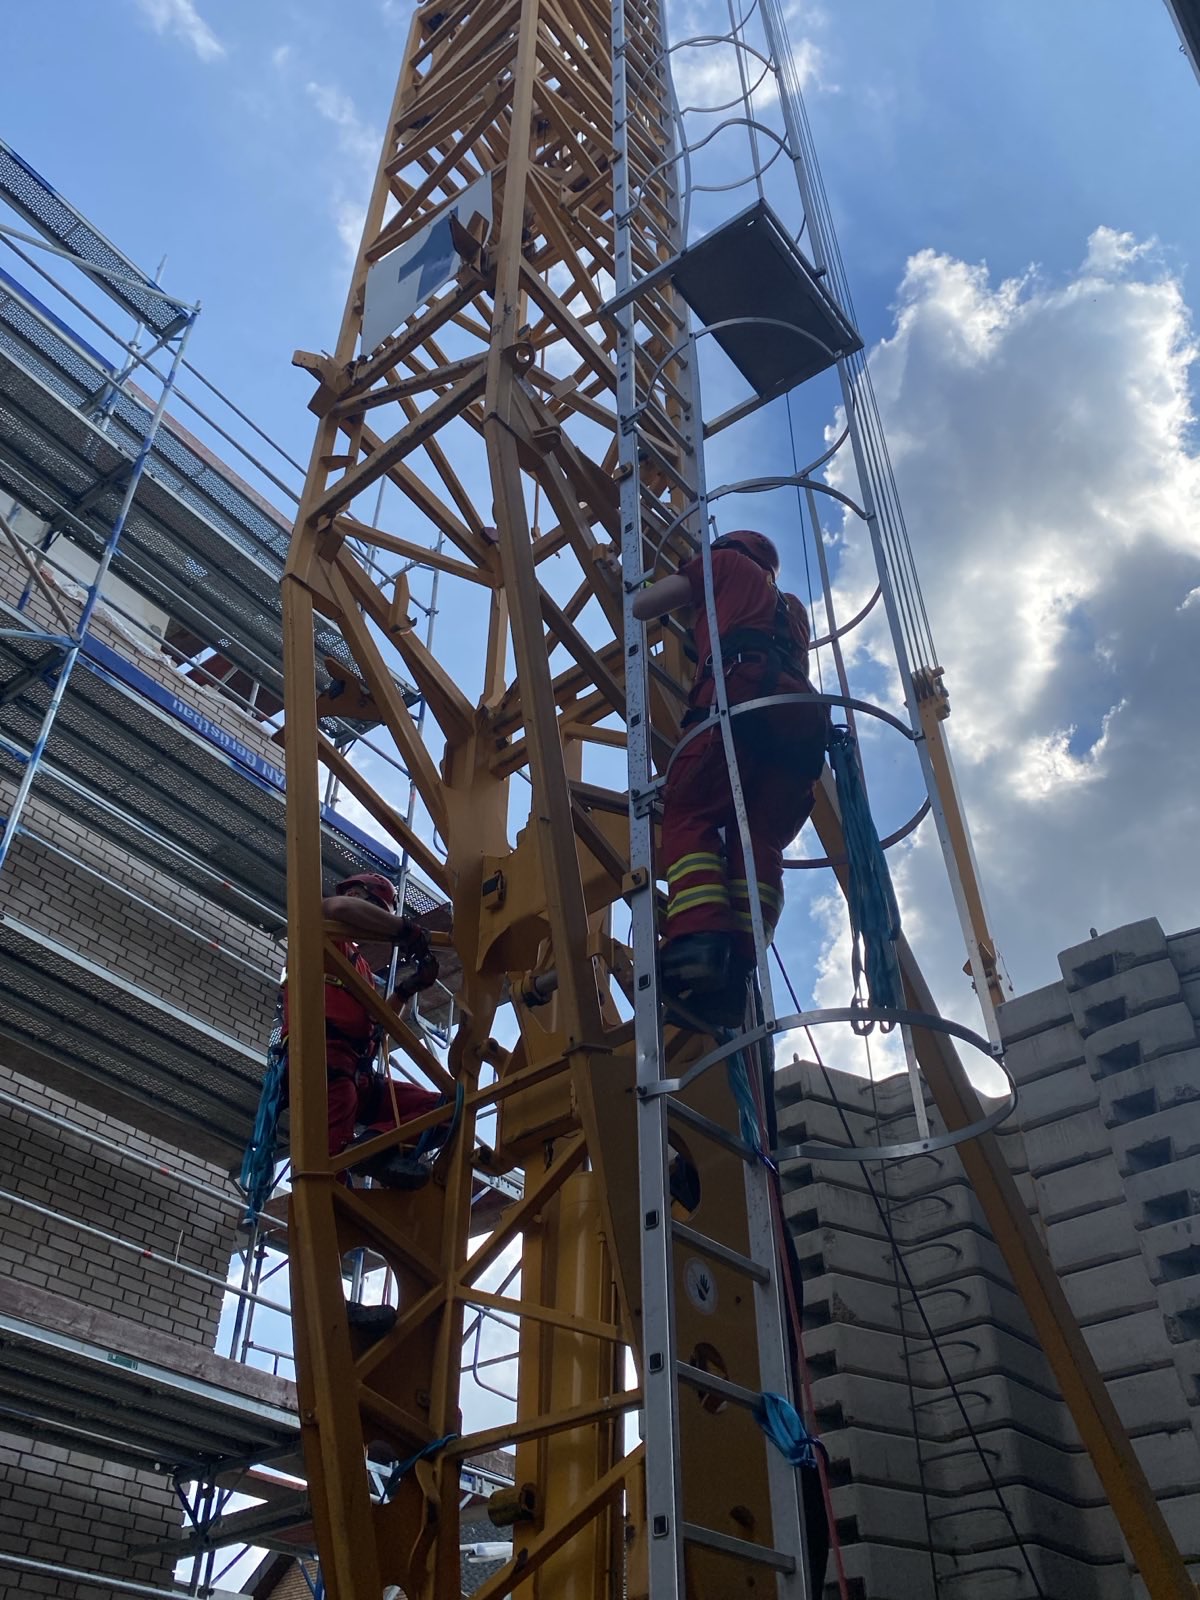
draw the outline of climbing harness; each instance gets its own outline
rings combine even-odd
[[[777,589],[773,623],[770,630],[746,626],[735,628],[719,636],[721,658],[726,674],[734,665],[744,662],[763,662],[765,666],[761,688],[763,696],[774,693],[782,674],[807,680],[808,652],[807,629],[801,627],[786,595]],[[697,686],[713,675],[713,657],[710,653],[695,677]],[[695,708],[708,714],[707,708]]]

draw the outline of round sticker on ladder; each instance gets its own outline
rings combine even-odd
[[[718,1297],[716,1284],[711,1271],[707,1264],[697,1258],[692,1258],[687,1261],[684,1271],[684,1284],[689,1300],[696,1309],[706,1315],[712,1314],[716,1309]]]

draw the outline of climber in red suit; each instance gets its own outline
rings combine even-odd
[[[662,971],[665,992],[707,1023],[738,1027],[745,1016],[747,978],[755,961],[747,877],[720,729],[715,725],[692,739],[672,761],[664,791],[659,875],[668,881],[668,903]],[[779,558],[773,542],[761,533],[743,530],[716,539],[712,546],[714,600],[729,704],[813,692],[808,677],[809,620],[802,601],[777,589]],[[783,906],[783,852],[812,810],[814,785],[823,767],[828,718],[823,705],[781,703],[731,719],[764,928],[769,943]],[[632,611],[641,621],[684,607],[693,607],[697,667],[682,732],[708,721],[716,698],[701,556],[637,594]]]
[[[374,1137],[441,1105],[439,1094],[399,1080],[390,1085],[385,1075],[374,1069],[380,1030],[362,1003],[333,975],[325,975],[326,1054],[328,1085],[330,1155],[337,1155],[353,1141],[357,1125],[365,1126],[363,1137]],[[361,873],[342,881],[322,903],[324,917],[346,924],[369,941],[394,943],[400,949],[402,963],[410,968],[389,998],[397,1011],[419,990],[429,987],[438,977],[438,965],[421,924],[396,912],[396,889],[382,874]],[[411,1152],[394,1148],[359,1169],[388,1187],[413,1189],[427,1182],[428,1170]],[[373,973],[357,942],[343,940],[336,946],[368,985],[375,985]],[[284,983],[283,1030],[286,1041],[288,1022],[287,979]]]

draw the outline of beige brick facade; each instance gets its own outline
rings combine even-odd
[[[0,1311],[25,1284],[116,1315],[162,1339],[165,1360],[174,1340],[212,1348],[218,1334],[224,1281],[237,1236],[236,1195],[224,1171],[97,1108],[104,1098],[58,1062],[18,1049],[0,1035],[0,1104],[0,1192],[0,1245]],[[275,937],[177,883],[58,808],[35,789],[0,884],[0,913],[176,1008],[183,1028],[195,1020],[257,1052],[264,1048],[271,1024],[283,946]],[[6,1396],[0,1422],[0,1547],[13,1554],[152,1584],[170,1583],[172,1560],[165,1552],[144,1549],[180,1527],[180,1503],[168,1477],[36,1439],[20,1429],[20,1401]],[[283,755],[264,729],[223,696],[186,680],[162,652],[135,648],[127,634],[101,612],[93,622],[95,635],[279,768]],[[114,1591],[0,1568],[0,1600],[47,1594],[70,1600],[98,1600]],[[0,559],[0,595],[12,601],[22,584],[9,561]],[[7,811],[16,783],[0,780],[0,810]],[[183,1181],[188,1174],[223,1192],[227,1201]],[[165,1259],[157,1260],[102,1236],[112,1235]],[[74,616],[78,602],[64,591],[63,607]],[[33,608],[49,621],[49,609],[37,598]],[[58,1124],[37,1117],[37,1109],[52,1112]]]

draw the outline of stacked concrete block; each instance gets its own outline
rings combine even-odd
[[[859,1166],[817,1159],[785,1167],[786,1205],[804,1270],[808,1361],[819,1423],[830,1451],[835,1513],[856,1597],[873,1600],[955,1593],[1024,1598],[1037,1593],[1133,1600],[1146,1592],[955,1154],[944,1151],[871,1169],[874,1197]],[[1168,939],[1150,918],[1062,952],[1060,981],[1008,1003],[1000,1013],[1007,1061],[1019,1091],[1018,1108],[1001,1132],[1001,1146],[1163,1512],[1196,1577],[1200,1572],[1200,930]],[[778,1075],[782,1140],[870,1145],[912,1139],[916,1132],[907,1077],[875,1084],[798,1062]],[[928,1328],[896,1264],[907,1267]]]
[[[1200,1251],[1200,1039],[1197,1032],[1200,938],[1190,933],[1168,941],[1156,919],[1145,919],[1088,941],[1061,954],[1062,981],[1005,1007],[1001,1014],[1007,1061],[1022,1089],[1018,1118],[1034,1178],[1041,1221],[1066,1291],[1153,1487],[1189,1561],[1200,1562]],[[1052,1121],[1052,1105],[1072,1105]]]
[[[818,1422],[831,1456],[834,1507],[847,1570],[862,1600],[906,1600],[939,1592],[999,1595],[1018,1600],[1035,1593],[1033,1571],[1046,1594],[1125,1597],[1129,1583],[1117,1526],[1072,1429],[1044,1358],[955,1153],[942,1151],[870,1168],[871,1185],[859,1164],[825,1160],[790,1163],[784,1169],[785,1203],[805,1277],[805,1344]],[[777,1075],[781,1141],[868,1145],[904,1142],[918,1137],[907,1076],[876,1083],[796,1062]],[[1028,1205],[1035,1203],[1019,1134],[1005,1133],[1003,1143]]]
[[[1012,1597],[1044,1594],[1126,1600],[1146,1594],[1026,1316],[953,1151],[870,1168],[875,1196],[858,1164],[809,1160],[785,1166],[786,1204],[805,1279],[805,1343],[818,1423],[829,1447],[835,1512],[852,1591],[863,1600],[954,1594]],[[1002,1131],[1003,1151],[1179,1547],[1200,1574],[1200,930],[1167,939],[1157,922],[1146,919],[1061,953],[1061,980],[1012,1001],[1001,1010],[1006,1059],[1019,1091],[1018,1109]],[[795,1062],[777,1077],[782,1140],[868,1145],[916,1138],[907,1077],[875,1083]],[[906,1265],[929,1328],[897,1267]]]

